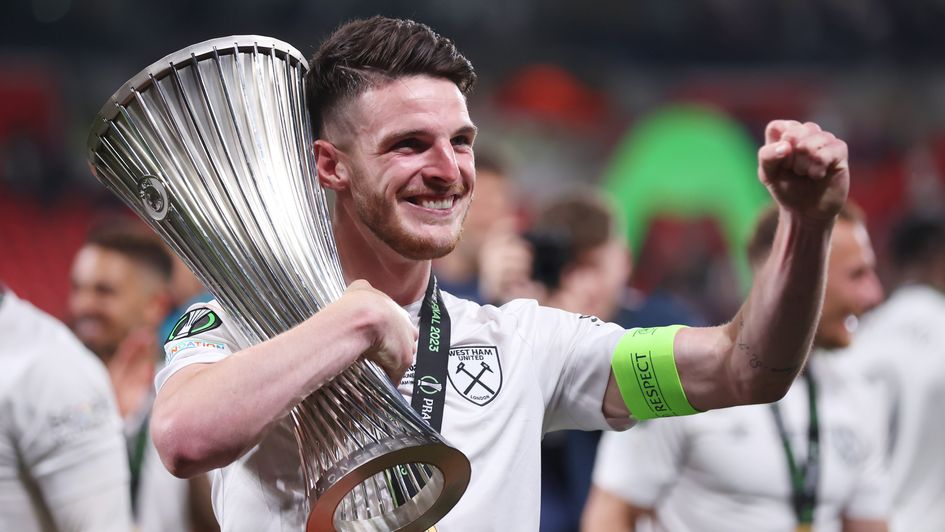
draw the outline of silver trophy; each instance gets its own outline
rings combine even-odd
[[[289,44],[263,36],[235,36],[206,41],[169,55],[137,74],[116,92],[97,116],[88,140],[89,160],[96,177],[147,222],[203,281],[236,323],[241,348],[266,340],[303,321],[342,295],[345,285],[338,260],[325,195],[316,182],[311,146],[312,138],[303,92],[303,77],[308,67],[305,58]],[[469,483],[469,461],[420,418],[376,365],[363,359],[291,410],[310,510],[307,531],[424,530],[432,526],[457,503]]]

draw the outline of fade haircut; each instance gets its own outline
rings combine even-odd
[[[777,207],[773,205],[763,210],[757,221],[747,247],[747,253],[750,264],[754,268],[760,266],[767,258],[773,246],[779,216]],[[847,200],[838,214],[838,219],[846,222],[865,225],[866,221],[865,213],[858,205],[851,200]]]
[[[126,220],[119,220],[115,219],[98,225],[91,230],[86,238],[85,245],[97,247],[123,255],[138,265],[153,273],[163,282],[167,282],[171,279],[173,265],[171,256],[159,238],[145,227],[136,225]]]
[[[416,75],[426,75],[452,81],[464,95],[468,95],[476,81],[476,75],[471,63],[456,48],[452,41],[435,33],[429,26],[414,21],[376,16],[371,18],[349,21],[338,28],[321,44],[310,62],[310,68],[305,77],[305,89],[312,127],[316,138],[323,134],[325,125],[343,104],[366,91],[398,78]]]

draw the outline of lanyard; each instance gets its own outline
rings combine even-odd
[[[808,389],[809,405],[808,448],[807,460],[803,467],[799,466],[788,437],[777,403],[770,404],[782,442],[791,478],[793,508],[800,527],[809,527],[813,520],[816,503],[818,483],[820,472],[820,436],[816,396],[816,385],[809,368],[803,374]]]
[[[448,373],[448,351],[450,343],[450,318],[434,275],[431,270],[430,280],[420,309],[418,346],[411,405],[432,428],[437,431],[441,429]],[[423,485],[417,485],[416,479],[425,477],[430,478],[433,474],[427,466],[415,463],[399,465],[385,472],[388,488],[395,505],[401,506],[418,494]]]
[[[419,335],[414,384],[411,403],[412,407],[437,431],[441,429],[446,390],[446,381],[448,377],[448,352],[450,344],[450,318],[434,275],[431,270],[430,278],[419,316]]]
[[[133,513],[137,516],[137,503],[142,473],[142,467],[147,446],[148,438],[149,415],[144,418],[141,426],[136,435],[132,445],[129,448],[129,463],[131,476],[130,480],[131,500]]]

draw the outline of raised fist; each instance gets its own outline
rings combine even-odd
[[[802,123],[790,120],[775,120],[768,124],[765,134],[765,145],[761,147],[758,153],[759,164],[758,175],[780,207],[810,221],[830,221],[839,212],[846,200],[849,188],[848,152],[846,143],[812,122]]]

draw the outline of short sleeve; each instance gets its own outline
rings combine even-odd
[[[16,386],[22,391],[14,393],[21,397],[11,405],[16,443],[25,469],[38,487],[60,530],[128,530],[130,526],[129,476],[126,451],[119,418],[105,370],[89,352],[79,351],[76,343],[76,352],[57,353],[63,356],[41,356],[23,373]],[[71,349],[70,344],[59,344],[58,349]]]
[[[684,428],[685,418],[664,418],[641,422],[625,432],[609,432],[604,434],[599,445],[593,473],[593,484],[633,505],[643,508],[655,508],[659,500],[669,492],[680,473],[685,459],[685,435]]]
[[[192,306],[176,322],[165,342],[165,364],[154,378],[156,387],[159,391],[166,381],[175,373],[185,367],[194,364],[204,364],[218,362],[239,349],[228,317],[216,301],[206,303],[199,303]]]
[[[534,368],[546,403],[544,426],[545,432],[564,429],[603,430],[611,428],[602,413],[603,400],[611,372],[611,361],[615,347],[625,330],[619,326],[604,322],[593,316],[576,314],[537,305],[534,301],[517,300],[505,306],[513,308],[521,321],[520,330],[532,352]]]

